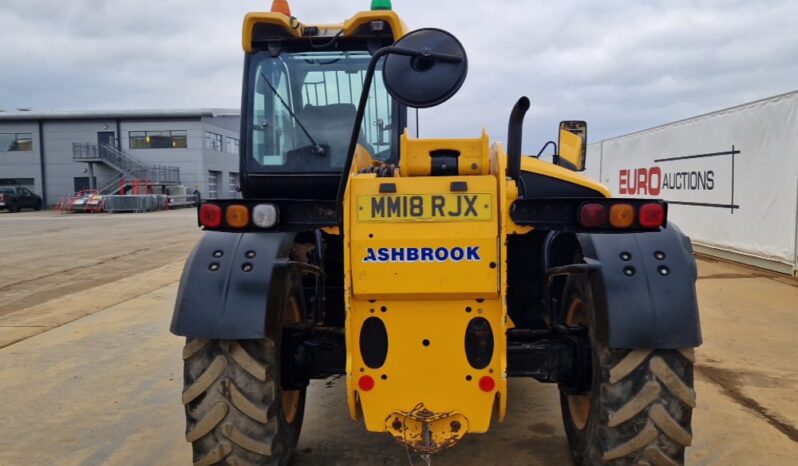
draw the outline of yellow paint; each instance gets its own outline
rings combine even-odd
[[[346,329],[348,352],[347,364],[348,404],[353,418],[363,417],[368,430],[382,432],[387,430],[398,439],[417,449],[421,426],[426,422],[431,430],[431,437],[439,447],[451,445],[468,432],[485,432],[489,428],[497,402],[500,409],[496,420],[502,420],[506,400],[506,354],[504,293],[500,286],[506,273],[504,263],[505,252],[501,208],[504,192],[490,168],[488,141],[485,135],[474,140],[416,140],[403,149],[419,151],[428,158],[430,148],[442,147],[472,154],[481,166],[477,175],[444,177],[410,176],[379,178],[351,173],[345,199],[345,288],[347,311]],[[489,364],[481,369],[471,368],[466,356],[464,342],[467,325],[476,317],[486,318],[491,326],[494,342],[494,353]],[[359,337],[364,321],[371,317],[381,318],[388,332],[388,356],[383,366],[375,369],[367,367],[360,353]],[[422,196],[425,212],[423,221],[409,221],[405,218],[375,221],[371,211],[372,199],[411,195]],[[443,196],[449,204],[462,195],[478,195],[479,219],[434,218],[429,215],[433,196]],[[357,382],[365,374],[376,381],[373,390],[362,391]],[[480,389],[479,380],[486,376],[494,378],[495,388],[487,393]],[[432,415],[422,422],[410,415],[421,406]],[[380,185],[387,182],[396,185],[396,193],[380,194]],[[450,192],[453,181],[467,183],[467,192]],[[398,430],[391,427],[398,416],[404,426]],[[460,427],[456,432],[451,431],[451,420],[458,420]],[[428,254],[439,249],[447,252],[446,256]],[[410,249],[418,252],[410,263]],[[390,255],[380,256],[381,248]]]
[[[506,310],[507,276],[506,235],[528,233],[532,228],[515,225],[509,218],[510,205],[518,198],[518,186],[506,176],[506,155],[500,143],[490,147],[485,132],[477,139],[412,139],[405,133],[402,138],[400,177],[378,178],[372,174],[360,174],[353,167],[344,200],[345,276],[348,405],[353,419],[363,417],[368,431],[388,432],[401,442],[419,450],[450,446],[468,432],[486,432],[492,420],[501,421],[506,413],[507,394],[506,373],[506,330],[513,327]],[[494,354],[488,366],[478,370],[469,365],[465,352],[465,331],[470,320],[478,316],[489,320],[494,338]],[[388,336],[388,356],[383,366],[369,369],[360,353],[360,330],[367,319],[377,317],[384,323]],[[577,173],[525,156],[521,169],[593,189],[609,197],[607,189]],[[472,218],[432,215],[433,198],[444,199],[447,206],[454,205],[462,195],[477,196],[479,211]],[[430,152],[443,149],[460,151],[458,176],[429,176]],[[489,394],[479,389],[480,377],[491,376],[497,385]],[[366,375],[376,381],[373,390],[361,391],[357,380]],[[433,446],[420,444],[424,429],[429,428]],[[451,192],[452,182],[467,183],[467,192]],[[464,258],[453,251],[470,249],[479,257]],[[392,183],[395,193],[380,193],[380,185]],[[477,168],[463,168],[463,160],[477,164]],[[453,419],[459,423],[456,431],[451,429]],[[443,256],[431,255],[441,249]],[[389,199],[394,207],[389,215]],[[417,210],[410,214],[413,201]]]
[[[385,21],[392,29],[394,42],[409,32],[405,24],[394,11],[384,10],[378,11],[365,11],[357,13],[342,24],[320,25],[309,25],[301,22],[295,18],[291,18],[281,13],[261,12],[248,13],[244,20],[242,34],[242,46],[244,51],[248,53],[253,52],[252,42],[254,27],[258,24],[272,24],[284,30],[295,38],[301,38],[302,27],[311,26],[318,27],[322,36],[326,37],[340,33],[345,37],[354,35],[361,26],[373,21]]]
[[[244,51],[248,53],[253,51],[252,44],[252,40],[254,27],[258,24],[272,24],[281,28],[286,31],[292,36],[296,38],[302,37],[298,26],[301,25],[282,13],[260,12],[247,13],[244,20],[242,36],[242,46]]]
[[[512,192],[508,188],[513,182],[507,179],[506,175],[507,163],[506,156],[501,156],[503,153],[501,144],[495,144],[490,151],[490,159],[491,175],[496,178],[499,196],[499,208],[501,213],[499,217],[499,236],[498,241],[501,252],[501,260],[499,264],[499,290],[500,318],[503,326],[502,333],[501,350],[496,356],[499,360],[499,365],[501,369],[499,381],[504,388],[497,396],[496,404],[498,408],[498,422],[505,418],[507,406],[506,377],[507,358],[506,343],[506,332],[508,328],[507,299],[507,243],[508,227],[511,223],[509,219],[509,207],[518,195],[513,196]],[[485,135],[485,129],[482,134]]]
[[[565,160],[578,170],[582,170],[584,163],[583,158],[584,148],[584,141],[580,136],[563,129],[559,130],[559,157]]]
[[[498,297],[497,267],[490,267],[491,263],[496,264],[498,255],[497,246],[498,223],[493,212],[498,212],[496,182],[493,176],[465,177],[447,177],[377,178],[372,175],[356,175],[350,179],[350,201],[357,214],[350,217],[351,224],[345,225],[345,234],[349,240],[352,259],[353,295],[365,298],[392,297],[406,299],[414,299],[425,296],[433,298],[452,297]],[[479,195],[483,203],[479,208],[492,220],[484,221],[457,220],[413,222],[402,221],[390,222],[384,221],[374,222],[368,215],[372,207],[361,199],[379,195],[379,186],[387,181],[396,185],[397,196],[408,194],[425,196],[447,194],[452,181],[465,181],[468,185],[468,192],[459,194]],[[453,257],[439,260],[442,255],[424,258],[424,252],[436,251],[441,248],[451,251]],[[393,261],[379,262],[368,259],[386,248]],[[465,253],[470,249],[480,260],[469,260]],[[408,248],[415,250],[417,257],[411,257]],[[454,248],[459,248],[463,253],[455,255]],[[361,220],[360,214],[366,214],[366,221]]]
[[[347,378],[350,400],[358,400],[368,431],[385,432],[387,419],[398,412],[409,412],[421,404],[433,413],[458,413],[467,419],[469,432],[486,432],[489,428],[496,395],[506,393],[503,362],[506,350],[500,300],[495,295],[492,299],[484,298],[481,303],[475,299],[378,299],[374,302],[354,297],[348,318],[347,337],[350,342],[350,371]],[[464,349],[465,332],[470,319],[484,316],[491,324],[495,345],[493,360],[485,369],[477,370],[469,366]],[[377,369],[367,368],[359,352],[359,333],[364,321],[373,316],[382,319],[389,332],[388,355],[385,364]],[[486,393],[479,388],[479,379],[489,375],[496,379],[496,389]],[[358,378],[369,374],[375,381],[374,389],[364,392],[358,388]]]
[[[402,136],[400,144],[400,155],[399,168],[402,176],[429,176],[431,171],[431,154],[438,150],[454,150],[459,151],[458,164],[458,175],[485,175],[489,173],[489,138],[484,129],[480,138],[472,139],[417,139],[411,138],[406,129]]]
[[[377,10],[375,11],[365,11],[359,12],[349,19],[344,22],[343,27],[344,35],[347,36],[354,34],[359,27],[367,23],[374,21],[384,21],[390,25],[392,30],[395,41],[402,37],[409,32],[408,27],[395,11],[389,10]]]
[[[569,170],[538,159],[533,157],[522,157],[521,162],[521,170],[529,172],[536,173],[553,178],[559,179],[566,182],[589,188],[598,192],[607,198],[611,197],[610,191],[603,185],[594,181],[587,177]]]

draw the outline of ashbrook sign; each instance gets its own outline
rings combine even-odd
[[[734,169],[735,157],[741,153],[733,147],[730,151],[717,152],[656,159],[652,166],[639,168],[621,168],[618,172],[618,194],[634,196],[651,196],[660,197],[673,204],[690,205],[731,209],[732,210],[741,208],[734,200]]]

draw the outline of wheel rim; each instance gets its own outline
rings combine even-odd
[[[294,421],[298,412],[301,393],[300,390],[282,390],[282,410],[284,418],[289,424]],[[298,304],[295,297],[291,296],[289,299],[288,306],[283,317],[283,327],[290,324],[298,323],[301,317]]]
[[[567,395],[567,402],[569,413],[575,427],[579,430],[584,430],[588,422],[591,408],[592,394],[583,395]],[[574,298],[571,302],[567,311],[566,320],[567,325],[572,326],[581,326],[585,328],[589,328],[587,316],[584,308],[584,304],[582,300],[578,298]]]

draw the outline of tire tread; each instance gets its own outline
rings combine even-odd
[[[605,439],[608,439],[601,459],[611,464],[626,465],[638,464],[644,461],[656,466],[661,465],[676,466],[683,464],[684,448],[692,444],[692,434],[689,429],[692,408],[696,406],[695,392],[690,386],[692,381],[683,381],[678,372],[692,371],[691,355],[693,351],[679,350],[631,350],[621,357],[620,361],[609,370],[609,383],[605,383],[602,392],[602,403],[620,406],[608,416]],[[605,356],[609,359],[625,350],[607,350]],[[636,393],[629,393],[633,386],[639,386],[643,384]],[[636,432],[628,439],[629,432]],[[678,364],[681,369],[674,369]]]
[[[193,445],[195,466],[203,466],[217,464],[240,465],[254,464],[275,466],[284,464],[278,454],[273,456],[275,442],[279,442],[276,421],[267,416],[276,399],[273,381],[269,380],[268,365],[260,362],[246,347],[238,342],[212,340],[199,342],[189,339],[184,347],[186,388],[183,394],[183,402],[186,406],[187,426],[186,439]],[[193,378],[195,372],[200,374]]]
[[[612,348],[597,339],[595,315],[592,309],[591,286],[584,279],[569,277],[564,287],[561,314],[564,323],[571,301],[580,300],[588,307],[588,330],[592,352],[592,386],[589,393],[591,404],[587,424],[577,424],[571,414],[569,404],[570,392],[561,390],[561,403],[566,431],[572,453],[577,463],[586,466],[684,466],[684,449],[692,443],[691,419],[696,403],[696,396],[693,386],[693,368],[695,353],[693,348],[671,349],[622,349]]]

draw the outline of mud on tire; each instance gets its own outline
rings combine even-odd
[[[585,465],[624,465],[678,466],[684,464],[684,451],[692,441],[691,419],[696,400],[693,384],[694,350],[613,349],[596,341],[591,331],[592,361],[592,387],[587,397],[589,405],[587,420],[581,419],[571,403],[576,399],[561,391],[561,403],[565,427],[572,453],[577,463]],[[574,299],[580,299],[589,304],[586,284],[570,279],[564,294],[564,306]],[[590,328],[594,326],[592,308],[588,310]]]
[[[183,351],[185,388],[182,397],[187,420],[186,439],[192,443],[194,466],[202,466],[220,464],[233,466],[254,465],[282,466],[289,463],[297,442],[304,413],[305,389],[285,393],[280,386],[280,349],[281,319],[270,322],[272,337],[258,340],[218,340],[188,339]]]

